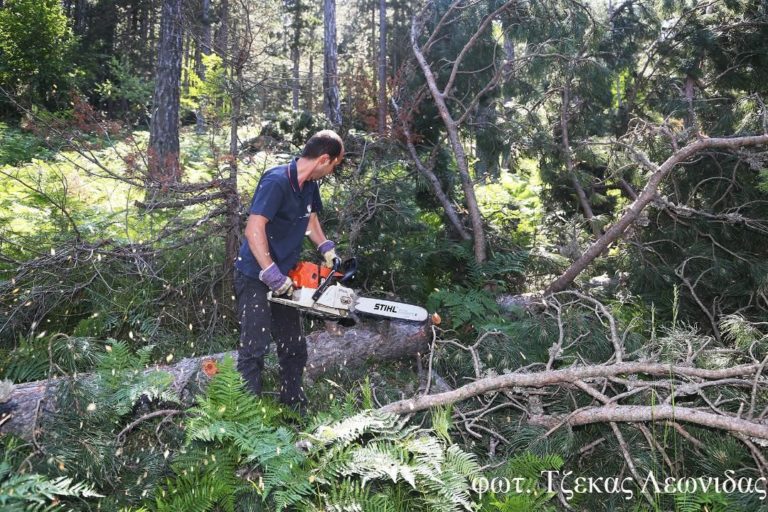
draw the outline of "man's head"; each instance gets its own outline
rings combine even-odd
[[[307,142],[300,156],[309,160],[313,160],[316,164],[315,169],[312,174],[311,179],[319,179],[331,173],[342,161],[344,157],[344,148],[343,143],[338,134],[331,130],[323,130],[313,135]]]

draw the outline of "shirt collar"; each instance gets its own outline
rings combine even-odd
[[[300,192],[301,190],[298,180],[298,173],[297,164],[298,158],[293,158],[288,166],[287,174],[291,187],[294,192]]]

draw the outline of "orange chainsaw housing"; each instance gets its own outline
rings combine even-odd
[[[288,277],[292,279],[295,288],[317,288],[331,275],[331,269],[318,264],[302,261],[297,264],[294,268],[289,271]],[[343,277],[342,273],[336,272],[335,275],[338,278]]]

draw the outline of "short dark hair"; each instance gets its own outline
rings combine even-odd
[[[314,159],[318,158],[324,154],[328,154],[333,159],[337,158],[341,153],[343,149],[343,143],[338,134],[331,130],[323,130],[314,134],[306,143],[300,156],[305,158]]]

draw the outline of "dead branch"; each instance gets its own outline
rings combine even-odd
[[[599,406],[580,409],[564,417],[552,416],[533,416],[528,419],[531,424],[550,426],[554,424],[566,424],[572,427],[596,423],[619,422],[654,422],[663,420],[680,421],[746,435],[760,439],[768,440],[768,424],[764,424],[742,419],[735,416],[725,416],[686,407],[664,405],[660,406]]]
[[[449,392],[413,398],[391,403],[381,409],[399,414],[424,410],[441,405],[447,405],[473,397],[506,389],[518,387],[542,388],[548,386],[574,384],[580,380],[616,377],[623,375],[673,376],[677,378],[721,379],[753,376],[759,368],[759,364],[749,364],[714,370],[684,366],[677,366],[659,363],[630,362],[607,365],[574,366],[565,369],[527,373],[518,372],[480,379]]]
[[[763,145],[768,143],[768,134],[763,135],[725,138],[701,138],[676,151],[659,167],[652,163],[643,155],[635,152],[635,156],[642,165],[653,172],[638,197],[616,223],[606,230],[605,234],[598,239],[564,272],[547,287],[544,293],[548,295],[561,291],[568,287],[587,266],[621,236],[640,215],[647,205],[652,202],[663,179],[676,167],[702,151],[713,148],[732,149],[750,146]]]
[[[390,100],[397,116],[400,120],[403,131],[406,138],[406,144],[410,155],[418,171],[427,181],[430,185],[435,196],[442,206],[451,224],[464,241],[471,239],[471,235],[468,233],[460,219],[458,213],[443,189],[441,184],[434,172],[432,166],[427,166],[422,162],[417,153],[412,132],[411,132],[408,121],[402,115],[394,96]]]

